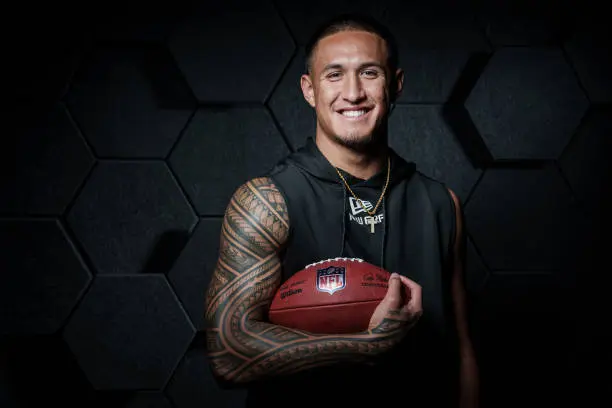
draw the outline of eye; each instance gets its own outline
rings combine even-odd
[[[375,78],[379,76],[379,72],[376,70],[372,69],[368,69],[368,70],[363,71],[363,73],[366,77],[371,78]]]
[[[332,72],[327,75],[326,77],[331,80],[336,80],[340,79],[341,75],[341,73],[336,71],[337,72]]]

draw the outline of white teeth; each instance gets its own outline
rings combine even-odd
[[[362,115],[366,113],[366,111],[364,110],[361,110],[357,111],[344,111],[343,110],[342,115],[349,117],[357,117]]]

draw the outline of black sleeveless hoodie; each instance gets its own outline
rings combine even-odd
[[[389,271],[403,274],[420,284],[423,289],[423,316],[398,349],[388,355],[375,367],[349,366],[345,365],[318,369],[291,376],[287,376],[253,386],[249,393],[249,407],[301,406],[324,407],[370,407],[399,401],[401,406],[412,407],[432,406],[451,407],[457,401],[456,392],[458,351],[450,295],[450,256],[455,234],[455,217],[453,200],[443,184],[418,172],[414,163],[408,163],[391,149],[391,171],[388,189],[374,216],[370,217],[359,205],[334,168],[322,154],[311,137],[304,146],[281,161],[267,174],[281,191],[288,206],[290,232],[287,245],[282,255],[283,280],[312,263],[329,258],[344,257],[360,258]],[[387,169],[384,165],[382,171],[367,180],[361,180],[346,173],[342,173],[356,196],[361,199],[369,210],[376,206],[387,177]]]

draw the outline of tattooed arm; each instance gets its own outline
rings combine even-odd
[[[281,263],[279,255],[287,239],[289,226],[286,204],[273,182],[265,177],[249,181],[237,189],[229,203],[224,217],[220,242],[220,254],[207,294],[206,311],[208,352],[213,372],[219,379],[232,384],[241,384],[321,366],[329,365],[344,361],[362,361],[367,360],[393,347],[405,333],[408,326],[405,320],[397,317],[403,310],[390,310],[377,319],[377,324],[368,331],[347,335],[318,335],[271,324],[266,321],[267,311],[274,295],[281,282]]]

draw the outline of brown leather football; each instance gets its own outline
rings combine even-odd
[[[282,326],[320,334],[337,334],[356,333],[367,330],[371,316],[377,306],[384,297],[387,291],[390,272],[357,258],[333,258],[310,264],[290,277],[279,287],[271,304],[269,315],[270,322]]]

